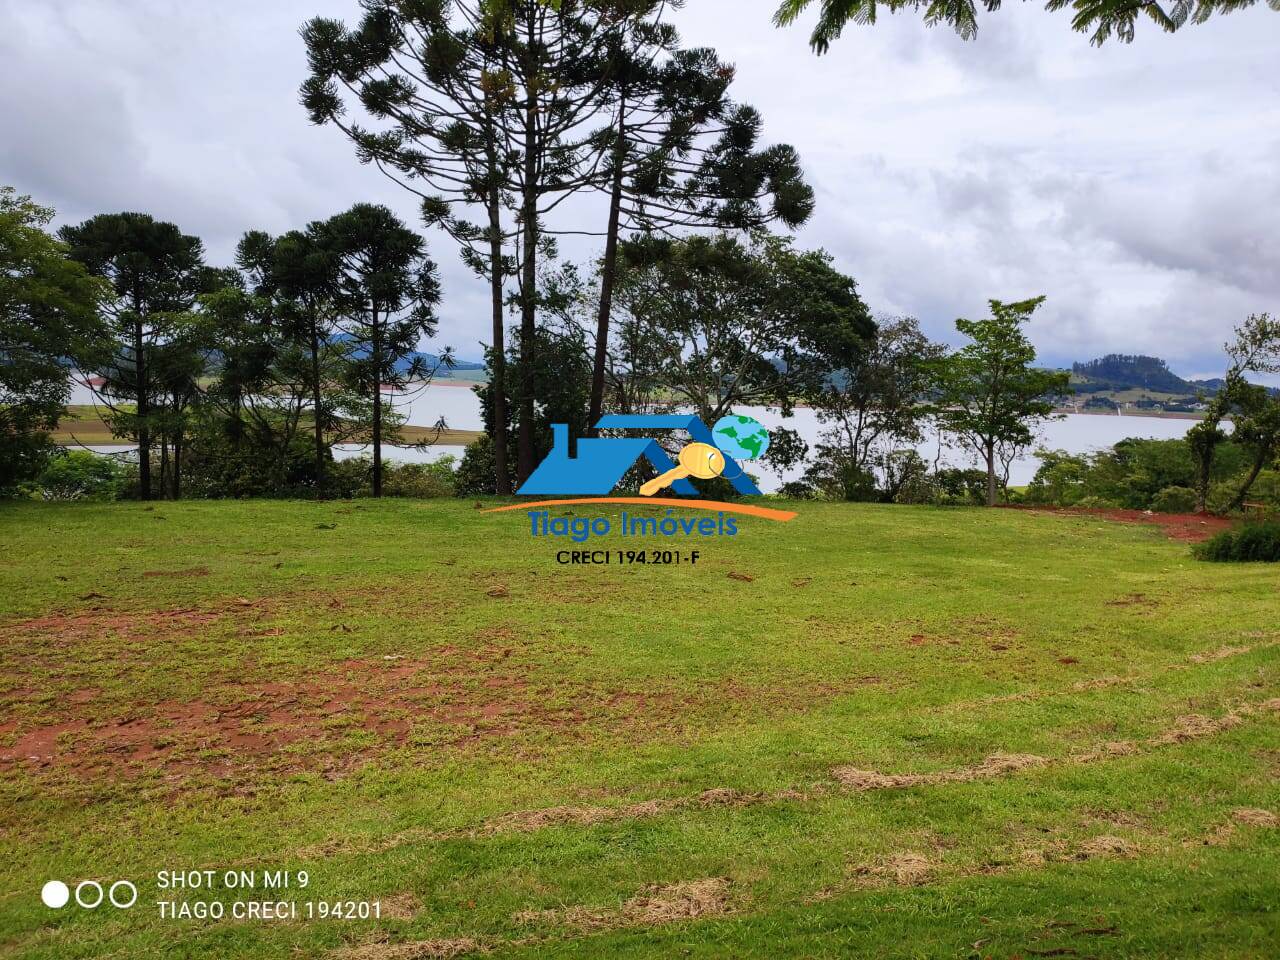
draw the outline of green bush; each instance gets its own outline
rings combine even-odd
[[[1262,470],[1245,496],[1245,502],[1253,504],[1261,504],[1272,510],[1280,509],[1280,471],[1272,470]],[[1243,472],[1239,475],[1212,484],[1208,498],[1208,507],[1213,512],[1224,513],[1233,500],[1246,479],[1247,472]]]
[[[419,498],[453,497],[456,493],[454,465],[456,459],[450,455],[430,463],[384,464],[383,493],[388,496]]]
[[[284,444],[281,429],[269,433],[214,414],[198,418],[192,423],[183,448],[181,471],[181,496],[185,498],[220,499],[239,499],[261,497],[314,497],[317,479],[313,441],[309,434],[297,433]],[[333,468],[331,451],[326,451],[325,475]]]
[[[976,469],[944,468],[933,474],[938,491],[937,502],[942,505],[985,505],[986,499],[987,475],[985,471]]]
[[[856,466],[831,448],[819,446],[817,459],[804,474],[803,481],[815,489],[821,498],[834,501],[861,502],[876,502],[881,498],[877,485],[877,478],[870,470]]]
[[[699,498],[720,501],[734,501],[740,499],[740,495],[728,479],[722,476],[706,479],[691,478],[691,482],[697,491]],[[657,493],[657,496],[674,496],[669,487]],[[748,472],[747,477],[758,483],[758,477]]]
[[[1076,504],[1086,493],[1086,482],[1090,467],[1087,457],[1074,455],[1061,450],[1037,449],[1034,454],[1041,463],[1034,477],[1026,489],[1023,498],[1026,503],[1068,506]]]
[[[58,454],[59,449],[46,433],[16,433],[0,429],[0,498],[25,497],[31,495],[33,482]]]
[[[66,501],[77,500],[111,501],[117,497],[124,483],[126,471],[115,459],[85,451],[67,451],[53,457],[38,475],[34,483],[36,495],[46,500]]]
[[[1219,534],[1195,548],[1195,555],[1203,560],[1219,562],[1280,562],[1280,520],[1269,520],[1245,524]]]
[[[372,460],[366,456],[360,456],[337,461],[331,464],[327,472],[328,491],[332,496],[343,499],[349,499],[371,495]]]
[[[786,482],[781,486],[777,494],[780,499],[795,500],[811,500],[816,498],[816,492],[813,487],[802,480]]]
[[[1185,513],[1194,511],[1196,506],[1196,493],[1188,487],[1174,485],[1166,487],[1160,490],[1151,500],[1150,509],[1157,512],[1168,513]]]
[[[1117,502],[1102,497],[1094,496],[1086,496],[1075,502],[1072,506],[1085,509],[1114,509],[1120,507]]]
[[[466,447],[461,461],[455,473],[454,482],[456,495],[461,497],[483,495],[493,495],[496,491],[496,469],[493,442],[489,434],[485,433]],[[509,451],[509,455],[514,457],[515,451],[513,446]],[[512,464],[508,463],[509,471]]]

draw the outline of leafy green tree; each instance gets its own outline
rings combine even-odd
[[[435,265],[427,256],[424,241],[383,205],[359,204],[327,221],[323,228],[324,243],[333,254],[337,272],[337,304],[342,317],[339,326],[352,345],[348,369],[353,387],[366,397],[372,408],[370,438],[373,448],[373,497],[382,496],[382,442],[395,439],[394,427],[384,415],[383,388],[402,389],[413,382],[421,390],[442,367],[452,365],[452,354],[446,349],[438,361],[429,361],[417,349],[420,340],[434,336],[436,329],[435,307],[441,298]]]
[[[424,218],[447,229],[463,246],[464,258],[490,278],[492,304],[494,377],[504,381],[503,316],[508,278],[516,289],[523,349],[536,349],[539,264],[554,252],[554,237],[544,219],[571,194],[595,186],[600,148],[592,132],[608,81],[604,67],[607,44],[633,5],[630,0],[606,2],[519,0],[367,0],[360,27],[350,31],[335,21],[314,20],[303,30],[312,69],[302,97],[315,122],[335,122],[355,141],[358,154],[422,197]],[[535,397],[532,380],[519,387],[517,474],[522,479],[534,468]],[[343,118],[344,90],[379,127],[375,131]],[[501,483],[506,438],[496,437],[495,457]],[[468,221],[464,211],[468,204],[485,211],[478,224]],[[520,368],[530,378],[537,365],[529,355]],[[495,400],[500,403],[508,391],[500,389]]]
[[[166,340],[154,353],[151,364],[151,382],[157,392],[158,402],[153,409],[153,420],[160,443],[161,464],[160,488],[164,496],[176,500],[181,498],[184,472],[184,461],[194,417],[205,398],[202,380],[211,368],[211,356],[217,345],[209,315],[201,309],[174,314],[168,318]]]
[[[832,268],[830,256],[822,251],[797,252],[782,238],[757,233],[747,245],[728,235],[697,236],[675,241],[647,236],[624,245],[624,269],[620,277],[618,304],[626,334],[640,336],[650,353],[642,361],[677,405],[692,409],[709,425],[739,405],[777,406],[788,414],[796,401],[811,395],[826,378],[849,365],[873,334],[874,324],[851,279]],[[614,374],[626,379],[626,370]]]
[[[1078,502],[1087,495],[1087,482],[1091,466],[1088,456],[1071,454],[1064,450],[1036,449],[1035,454],[1040,464],[1026,491],[1026,500],[1030,503],[1070,506]]]
[[[1203,23],[1212,17],[1251,7],[1258,0],[1173,0],[1163,3],[1146,0],[1046,0],[1046,11],[1055,12],[1069,8],[1073,13],[1071,24],[1076,32],[1089,33],[1092,44],[1101,45],[1112,37],[1127,43],[1133,40],[1138,17],[1145,16],[1166,32],[1172,33],[1191,23]],[[874,25],[879,9],[877,0],[818,0],[819,16],[809,42],[816,52],[824,54],[848,23]],[[973,39],[977,34],[978,1],[974,0],[885,0],[884,9],[891,13],[907,10],[923,12],[926,26],[948,24],[965,40]],[[783,0],[774,17],[775,24],[782,27],[792,24],[813,4],[815,0]],[[1002,0],[981,0],[981,4],[989,13],[998,10]],[[1280,10],[1280,0],[1265,0],[1272,10]]]
[[[1249,384],[1238,396],[1232,439],[1250,453],[1251,461],[1248,472],[1227,505],[1228,512],[1241,509],[1255,483],[1264,469],[1275,462],[1280,454],[1280,397],[1273,396],[1263,387]]]
[[[515,241],[519,230],[508,215],[519,152],[511,141],[510,117],[516,106],[516,88],[506,79],[509,49],[495,20],[501,12],[493,6],[474,2],[405,4],[396,0],[366,2],[364,19],[354,31],[335,20],[315,18],[302,28],[311,72],[302,89],[302,100],[314,124],[333,124],[352,140],[362,161],[372,163],[421,199],[424,220],[445,230],[459,245],[463,261],[491,284],[491,380],[496,385],[495,403],[506,403],[505,303],[507,282],[515,273],[515,259],[506,245]],[[492,449],[498,493],[510,494],[506,410],[498,411]],[[374,130],[348,117],[343,96],[358,100],[364,113],[382,126]]]
[[[247,347],[239,374],[250,383],[236,384],[233,364],[224,365],[223,380],[237,406],[243,396],[251,396],[251,412],[266,436],[278,432],[278,442],[271,445],[283,453],[291,449],[290,433],[310,415],[316,497],[326,497],[326,472],[331,459],[330,444],[360,426],[350,412],[361,405],[344,387],[349,342],[337,337],[338,259],[328,242],[325,224],[316,221],[302,231],[291,231],[275,239],[262,232],[248,232],[239,244],[237,260],[244,277],[244,288],[227,297],[231,320],[243,333],[237,339]],[[276,432],[273,423],[284,428]]]
[[[147,214],[128,212],[98,215],[78,225],[62,228],[61,238],[70,248],[70,255],[110,283],[114,294],[104,303],[103,310],[114,341],[110,356],[98,369],[106,383],[97,394],[109,411],[108,418],[116,434],[138,442],[141,497],[149,500],[153,494],[151,462],[153,441],[166,429],[165,395],[178,384],[191,338],[179,337],[180,317],[193,309],[197,296],[216,283],[203,261],[203,245],[197,237],[182,234],[174,224],[157,221]]]
[[[1273,374],[1280,371],[1280,320],[1272,319],[1271,314],[1253,314],[1235,329],[1235,338],[1224,347],[1230,362],[1220,389],[1210,400],[1204,418],[1186,432],[1196,467],[1196,512],[1203,512],[1207,510],[1215,456],[1226,436],[1221,423],[1236,406],[1254,407],[1258,412],[1257,419],[1248,425],[1248,414],[1244,418],[1249,430],[1257,430],[1253,439],[1265,445],[1268,416],[1265,403],[1259,406],[1246,378],[1247,374]]]
[[[931,367],[945,352],[945,348],[930,341],[921,331],[916,318],[904,317],[881,320],[864,350],[850,353],[851,362],[821,383],[809,399],[819,421],[827,427],[822,439],[829,452],[840,451],[840,457],[853,471],[865,471],[876,461],[876,454],[921,440],[931,382]]]
[[[1280,320],[1263,313],[1249,316],[1235,331],[1235,339],[1224,347],[1230,361],[1222,387],[1209,402],[1206,416],[1188,431],[1187,438],[1192,450],[1196,468],[1195,487],[1197,512],[1206,511],[1216,453],[1226,437],[1220,423],[1234,408],[1239,409],[1245,432],[1242,436],[1255,452],[1256,466],[1232,503],[1233,508],[1240,505],[1258,474],[1273,455],[1273,414],[1264,391],[1260,393],[1246,381],[1248,373],[1280,373]]]
[[[219,354],[216,377],[203,394],[207,407],[195,440],[201,445],[203,475],[209,479],[209,462],[217,456],[244,463],[261,472],[263,491],[283,491],[287,487],[285,476],[291,470],[310,395],[306,357],[300,345],[288,338],[280,303],[256,281],[250,288],[242,283],[232,284],[203,299]],[[242,240],[240,258],[243,263],[245,244]],[[231,479],[235,470],[223,475]]]
[[[943,430],[959,439],[981,458],[987,473],[987,505],[994,506],[997,500],[997,462],[1002,447],[1029,445],[1034,437],[1034,426],[1052,417],[1053,397],[1069,391],[1069,374],[1034,368],[1035,350],[1021,327],[1044,301],[1044,296],[1007,304],[994,299],[990,301],[992,317],[979,320],[958,319],[955,327],[971,341],[954,353],[934,363],[936,390],[933,412]]]
[[[0,491],[10,491],[20,482],[36,476],[52,448],[49,436],[63,414],[70,390],[70,363],[89,370],[100,361],[106,344],[107,330],[97,310],[110,291],[103,281],[90,275],[81,264],[68,258],[67,249],[46,231],[54,212],[4,186],[0,190]]]

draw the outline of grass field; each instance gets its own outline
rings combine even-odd
[[[788,525],[744,518],[738,537],[702,541],[696,567],[574,567],[555,564],[557,542],[531,538],[524,514],[484,514],[470,501],[216,504],[0,505],[0,704],[0,955],[20,957],[342,958],[372,960],[449,957],[1274,957],[1280,954],[1280,583],[1275,567],[1201,563],[1155,528],[1031,512],[802,504]],[[381,920],[162,920],[156,901],[282,899],[278,893],[158,891],[157,870],[307,870],[309,885],[287,895],[300,901],[379,900]],[[48,879],[134,880],[141,896],[133,910],[45,908],[38,893]]]

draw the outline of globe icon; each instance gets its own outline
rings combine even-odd
[[[751,460],[758,459],[767,451],[769,444],[769,436],[765,427],[753,418],[735,415],[726,415],[717,421],[712,430],[715,443],[724,453],[736,460]]]

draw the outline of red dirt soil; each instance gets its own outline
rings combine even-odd
[[[1218,533],[1231,527],[1236,523],[1232,519],[1211,514],[1181,513],[1182,514],[1146,512],[1138,510],[1115,508],[1071,508],[1044,506],[1003,505],[1003,509],[1023,510],[1027,512],[1087,516],[1124,523],[1156,525],[1162,528],[1170,539],[1188,542],[1198,542],[1206,540]]]

